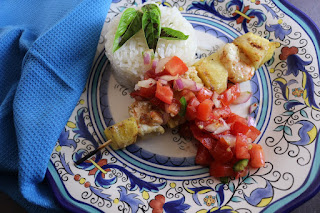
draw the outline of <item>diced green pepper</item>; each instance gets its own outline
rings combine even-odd
[[[227,184],[229,181],[229,177],[220,177],[220,181],[224,184]]]
[[[181,117],[185,116],[186,112],[187,104],[186,100],[184,96],[182,96],[180,100],[180,105],[181,103],[179,114]]]
[[[244,170],[248,165],[249,159],[243,159],[234,164],[233,169],[235,172],[239,172]]]

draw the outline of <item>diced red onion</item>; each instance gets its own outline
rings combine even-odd
[[[234,147],[236,142],[236,136],[229,134],[225,134],[227,135],[221,135],[220,138],[224,138],[225,141],[232,147]]]
[[[218,93],[214,91],[212,98],[212,100],[216,108],[221,108],[222,104],[221,106],[221,101],[217,98],[219,98],[219,94]]]
[[[226,92],[226,96],[228,102],[229,101],[232,99],[232,92],[229,88]]]
[[[184,88],[185,88],[189,89],[193,91],[196,90],[196,83],[193,81],[189,79],[181,78],[182,82],[183,82]]]
[[[151,60],[151,56],[150,53],[146,52],[145,52],[143,57],[144,61],[144,63],[145,65],[150,64]]]
[[[246,92],[241,92],[239,97],[235,100],[234,100],[232,104],[241,104],[246,102],[252,97],[252,93],[248,91],[244,91]]]
[[[136,84],[134,88],[135,91],[139,90],[141,88]]]
[[[184,85],[181,79],[182,78],[178,78],[177,80],[176,78],[174,85],[174,89],[178,90],[179,91],[183,90],[184,89]]]
[[[159,79],[160,83],[163,85],[167,85],[168,83],[168,81],[161,79]]]
[[[168,75],[162,75],[164,76],[160,76],[159,79],[166,80],[166,81],[170,81],[178,79],[178,75],[174,76]]]
[[[192,91],[197,91],[201,90],[202,87],[203,89],[203,84],[197,83],[192,80],[183,78],[177,78],[174,83],[174,89],[180,91],[184,89],[190,89]]]
[[[221,118],[220,119],[213,123],[206,126],[205,127],[204,129],[207,131],[212,133],[213,134],[219,134],[228,130],[230,130],[230,126]]]
[[[179,91],[184,90],[182,89],[186,89],[195,90],[196,88],[196,83],[193,81],[189,79],[181,78],[179,78],[175,80],[175,88],[173,88]]]
[[[143,51],[142,55],[143,53],[144,64],[147,65],[151,63],[152,59],[154,59],[154,53],[153,49],[149,49],[145,51]]]
[[[257,108],[258,107],[258,103],[256,102],[252,104],[251,104],[249,108],[249,114],[253,113]]]
[[[159,60],[155,69],[155,72],[156,74],[162,72],[164,70],[165,66],[166,63],[170,60],[171,60],[172,57],[165,57],[167,58],[163,58]]]
[[[152,69],[155,70],[157,66],[158,62],[157,58],[156,60],[155,58],[152,62]]]
[[[148,88],[156,84],[156,81],[154,79],[150,78],[149,79],[140,81],[135,85],[135,90],[137,90],[142,87],[147,88]]]
[[[249,116],[247,117],[248,125],[249,126],[251,126],[256,127],[256,123],[255,119],[251,116]]]
[[[196,81],[196,91],[199,91],[205,86],[201,83],[197,83]]]

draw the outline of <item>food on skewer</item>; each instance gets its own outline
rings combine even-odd
[[[236,38],[233,42],[239,49],[240,53],[240,57],[247,57],[250,61],[246,62],[247,64],[251,64],[254,68],[255,70],[262,66],[263,64],[269,60],[270,60],[274,53],[277,43],[275,42],[270,42],[266,39],[256,35],[251,32],[249,32],[245,34]],[[244,56],[241,55],[243,54]]]
[[[107,140],[109,141],[105,142],[96,149],[90,152],[83,157],[76,161],[75,164],[78,165],[79,165],[84,162],[95,154],[99,151],[106,147],[107,146],[111,143],[111,140]]]
[[[106,128],[104,132],[108,139],[111,140],[110,146],[114,149],[120,149],[124,148],[129,145],[130,145],[136,141],[138,134],[138,128],[136,119],[132,117],[117,123],[107,128]]]
[[[216,52],[207,57],[203,58],[196,63],[194,65],[198,73],[198,75],[201,79],[206,87],[211,90],[216,92],[219,94],[226,90],[227,89],[228,73],[228,72],[224,66],[221,62],[219,55],[219,52]]]
[[[158,133],[163,134],[165,131],[163,127],[160,125],[164,125],[164,121],[162,117],[162,113],[158,110],[153,107],[150,102],[146,101],[135,101],[135,102],[130,105],[132,106],[129,106],[129,115],[135,118],[138,122],[138,135],[141,136],[152,133]]]
[[[229,43],[220,48],[217,52],[200,60],[194,64],[198,72],[199,77],[201,78],[207,88],[215,91],[220,94],[222,92],[226,90],[228,80],[234,83],[240,83],[249,80],[253,77],[255,70],[261,66],[272,57],[276,46],[276,42],[270,42],[266,39],[260,37],[250,32],[246,34],[238,37],[231,43]]]
[[[201,165],[210,165],[210,174],[215,177],[236,176],[246,175],[248,167],[258,168],[264,165],[264,154],[261,146],[252,142],[261,134],[259,130],[255,127],[253,122],[231,112],[229,105],[233,103],[243,103],[250,99],[252,93],[240,91],[239,83],[249,80],[253,77],[255,70],[261,66],[272,57],[276,44],[253,34],[248,33],[237,38],[231,43],[224,45],[215,53],[198,61],[192,65],[188,59],[186,64],[182,59],[186,53],[194,55],[194,52],[184,49],[185,44],[190,44],[194,50],[194,30],[172,29],[181,32],[174,42],[170,40],[163,46],[164,38],[158,38],[156,45],[150,45],[143,23],[140,31],[138,30],[110,54],[110,45],[113,31],[109,32],[106,47],[107,55],[114,69],[116,80],[121,84],[128,87],[134,87],[131,97],[135,98],[135,102],[129,107],[130,118],[107,128],[105,132],[107,138],[112,140],[111,145],[113,149],[120,149],[136,142],[137,137],[152,133],[164,134],[164,124],[171,128],[181,125],[187,126],[193,134],[194,138],[200,142],[195,162]],[[153,13],[161,16],[161,25],[165,26],[168,20],[162,21],[170,12],[162,7],[148,6],[143,5],[141,10],[131,11],[142,16],[153,10]],[[130,61],[130,53],[134,53],[134,62]],[[129,56],[123,66],[124,54]],[[175,23],[171,25],[177,28],[178,24]],[[228,81],[234,83],[229,85]]]

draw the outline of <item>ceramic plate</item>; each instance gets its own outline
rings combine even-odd
[[[194,141],[180,137],[177,131],[168,129],[165,135],[140,139],[136,144],[115,152],[110,147],[95,155],[92,159],[77,166],[73,163],[84,154],[97,148],[106,138],[103,132],[105,128],[128,117],[127,108],[132,101],[130,91],[117,83],[111,74],[109,64],[104,52],[104,35],[107,29],[105,25],[100,39],[96,57],[85,89],[65,128],[55,146],[48,168],[47,177],[56,197],[64,207],[75,212],[200,212],[281,212],[294,208],[316,193],[319,187],[319,167],[320,161],[318,129],[320,121],[319,39],[319,31],[309,19],[286,1],[270,0],[225,0],[209,1],[170,0],[158,2],[169,7],[177,7],[194,28],[198,37],[199,49],[195,57],[207,55],[215,51],[222,45],[247,32],[252,32],[258,35],[279,43],[273,58],[258,70],[252,80],[241,85],[243,89],[252,91],[253,95],[250,101],[240,106],[232,107],[235,112],[247,116],[249,104],[257,102],[259,106],[251,116],[255,117],[261,134],[255,142],[263,145],[267,162],[264,168],[250,171],[248,176],[232,180],[227,185],[209,176],[208,168],[195,165],[194,158],[196,151]],[[106,23],[126,8],[145,2],[138,0],[113,0]]]

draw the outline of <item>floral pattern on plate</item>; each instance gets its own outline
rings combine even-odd
[[[60,203],[71,211],[104,212],[256,212],[264,211],[271,212],[287,210],[308,197],[319,185],[315,181],[319,174],[319,132],[320,116],[319,46],[317,42],[319,32],[311,25],[300,20],[301,14],[290,11],[284,1],[258,0],[225,0],[207,1],[173,0],[156,2],[169,7],[177,7],[196,30],[199,40],[199,49],[195,57],[199,58],[210,54],[223,44],[231,41],[236,37],[247,32],[252,32],[269,40],[278,42],[278,47],[272,59],[259,69],[252,80],[241,85],[242,89],[252,91],[253,95],[250,102],[240,107],[234,106],[232,110],[245,115],[250,104],[257,103],[259,107],[251,114],[257,121],[257,127],[262,133],[255,142],[263,146],[267,161],[265,167],[250,171],[248,175],[225,184],[209,176],[207,168],[195,165],[194,160],[196,149],[194,141],[189,138],[182,138],[175,129],[168,130],[164,136],[146,138],[123,150],[114,151],[110,148],[97,153],[94,157],[79,165],[73,164],[84,154],[96,149],[106,139],[103,132],[106,127],[127,117],[127,107],[132,101],[129,96],[130,91],[117,83],[111,75],[108,60],[104,54],[104,36],[108,22],[126,8],[145,2],[144,0],[113,0],[99,43],[96,56],[88,82],[74,111],[59,138],[52,154],[48,168],[47,177]]]

